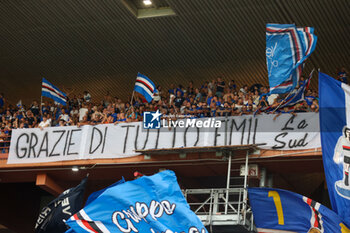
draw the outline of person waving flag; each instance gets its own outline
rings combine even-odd
[[[147,102],[151,102],[152,101],[154,97],[154,93],[156,93],[156,87],[154,83],[146,76],[138,72],[134,90],[135,91],[141,94],[147,101]]]
[[[59,103],[65,106],[67,101],[67,97],[66,94],[61,91],[56,87],[49,82],[49,81],[44,78],[43,77],[42,84],[42,96],[44,96],[53,99],[54,101]]]

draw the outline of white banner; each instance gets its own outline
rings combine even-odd
[[[320,146],[319,118],[318,113],[300,113],[295,116],[288,114],[283,114],[274,120],[275,115],[241,116],[214,119],[222,122],[220,128],[211,128],[181,127],[171,128],[163,127],[159,129],[144,129],[142,122],[114,124],[105,124],[93,126],[87,125],[79,128],[74,126],[64,127],[53,127],[42,130],[38,128],[30,129],[17,129],[13,130],[8,160],[8,164],[49,162],[69,160],[113,158],[120,158],[140,155],[134,150],[149,149],[155,149],[214,146],[237,145],[256,144],[263,149],[289,150],[319,148]],[[208,119],[197,119],[202,122]]]

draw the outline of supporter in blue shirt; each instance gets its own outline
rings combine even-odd
[[[218,106],[217,115],[220,116],[229,116],[231,111],[230,105],[226,102],[223,104],[219,107]]]
[[[237,85],[235,84],[235,80],[231,80],[229,83],[229,88],[231,92],[232,92],[236,91]]]
[[[19,122],[23,117],[24,119],[23,111],[17,111],[15,114],[15,115]]]
[[[204,104],[205,106],[205,103],[200,102],[197,106],[196,108],[197,116],[200,118],[204,117],[206,115],[203,113],[203,109],[202,105]]]
[[[118,115],[117,123],[118,122],[125,122],[126,120],[125,113],[124,112],[120,112]]]
[[[45,105],[42,105],[41,109],[42,107],[42,114],[48,114],[50,111],[50,106],[47,106],[47,104],[43,104]]]
[[[170,84],[170,89],[168,90],[169,94],[177,95],[176,94],[176,90],[174,86],[174,84]]]
[[[174,100],[174,105],[179,108],[180,108],[184,101],[184,97],[183,99],[182,95],[180,91],[177,91],[177,95],[175,99]]]
[[[299,87],[304,85],[306,81],[304,76],[301,76],[299,82]]]
[[[189,83],[189,85],[187,89],[187,93],[190,97],[190,95],[194,95],[195,93],[192,79]]]
[[[213,97],[212,93],[208,93],[207,102],[206,100],[207,106],[210,106],[212,102]]]
[[[188,94],[186,93],[184,93],[183,96],[184,100],[188,101],[186,102],[191,102],[191,101]]]
[[[246,110],[248,115],[251,114],[253,114],[254,110],[253,105],[252,104],[248,104],[247,106],[247,110]]]
[[[219,77],[217,78],[216,87],[216,94],[218,97],[222,97],[223,95],[224,90],[225,86],[225,82],[223,81],[221,77]]]
[[[180,92],[182,97],[183,97],[184,93],[183,87],[180,83],[176,89],[176,93]]]
[[[209,116],[211,117],[215,117],[216,116],[217,108],[215,103],[213,103],[210,105],[210,109]]]
[[[116,109],[113,109],[111,115],[113,118],[113,122],[116,122],[118,117],[118,115],[115,110]]]
[[[0,109],[4,107],[5,101],[4,94],[2,93],[0,93]]]
[[[346,84],[348,83],[348,79],[346,70],[343,66],[338,72],[337,74],[338,76],[338,80]]]
[[[260,100],[258,106],[259,108],[263,108],[269,106],[269,104],[268,104],[266,95],[262,94],[260,97]]]

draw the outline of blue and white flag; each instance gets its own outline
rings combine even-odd
[[[324,168],[331,204],[333,209],[338,215],[344,219],[345,222],[349,227],[350,223],[350,187],[349,180],[350,152],[350,86],[340,82],[325,74],[319,72],[319,95],[321,142]]]
[[[279,108],[281,108],[293,106],[300,102],[305,101],[305,97],[304,95],[305,91],[308,87],[312,77],[314,70],[312,70],[308,79],[297,89],[293,90],[289,96],[285,99]]]
[[[350,231],[346,225],[338,215],[326,207],[304,196],[286,190],[266,188],[248,188],[248,192],[249,200],[253,213],[255,224],[259,233],[275,232],[292,233],[307,233],[311,232],[328,233],[341,233]]]
[[[303,27],[305,28],[298,27],[297,30],[302,43],[303,49],[305,56],[309,56],[314,50],[316,46],[317,40],[317,36],[314,35],[314,28],[310,27]]]
[[[154,93],[156,93],[156,87],[154,83],[146,76],[138,72],[134,90],[135,91],[139,93],[143,96],[144,96],[148,103],[152,101],[154,97]]]
[[[42,84],[42,96],[44,96],[53,99],[54,101],[59,103],[65,106],[66,104],[67,98],[66,94],[61,91],[44,78],[43,77]]]
[[[299,29],[293,24],[267,24],[266,29],[266,53],[267,67],[271,93],[286,93],[292,91],[296,86],[302,73],[303,63],[310,55],[313,51],[315,49],[317,38],[313,33],[313,29],[309,27],[305,29]]]
[[[134,232],[151,233],[166,232],[207,233],[207,231],[198,217],[192,212],[181,191],[173,171],[165,171],[151,176],[146,176],[108,188],[93,201],[65,222],[72,228],[70,232],[83,233],[87,232],[98,233],[107,233],[111,232],[116,233]]]

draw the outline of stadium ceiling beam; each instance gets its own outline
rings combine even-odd
[[[54,180],[45,173],[43,174],[37,174],[36,179],[36,185],[55,196],[57,196],[63,192],[64,190],[61,186],[57,184]]]

